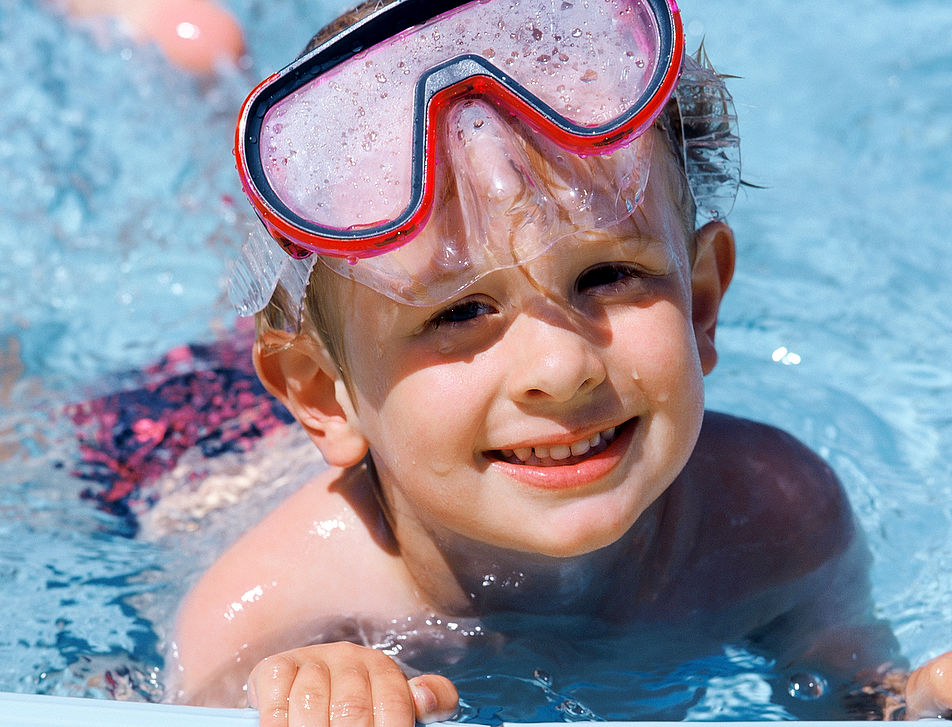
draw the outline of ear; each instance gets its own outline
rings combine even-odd
[[[368,445],[359,428],[357,415],[346,386],[337,367],[321,344],[306,334],[296,336],[273,331],[264,334],[255,344],[253,354],[255,368],[265,388],[286,406],[321,451],[328,464],[339,467],[348,467],[359,463],[368,452]]]
[[[720,304],[733,276],[736,252],[733,231],[726,223],[717,221],[708,223],[695,232],[695,260],[692,271],[692,317],[701,365],[705,375],[712,371],[718,360],[714,340]]]

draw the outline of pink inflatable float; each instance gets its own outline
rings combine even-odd
[[[211,0],[67,0],[66,8],[77,17],[114,16],[122,28],[138,41],[155,43],[170,61],[182,68],[197,73],[210,73],[219,63],[235,63],[244,50],[243,34],[235,18],[226,10]]]

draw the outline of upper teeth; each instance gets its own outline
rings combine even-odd
[[[561,444],[548,447],[543,446],[515,448],[511,450],[507,449],[501,450],[504,456],[514,456],[520,460],[527,461],[534,455],[537,459],[546,459],[561,460],[569,457],[582,455],[603,442],[610,443],[615,435],[616,427],[612,427],[589,437],[567,444]]]

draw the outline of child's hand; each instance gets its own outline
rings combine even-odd
[[[352,725],[356,727],[412,727],[415,721],[424,723],[450,718],[458,707],[458,694],[452,683],[444,677],[430,674],[407,679],[399,667],[390,657],[376,650],[346,642],[301,647],[264,659],[252,671],[248,684],[250,705],[259,710],[261,727]]]
[[[910,676],[905,687],[906,719],[916,719],[928,717],[942,717],[949,718],[952,714],[952,650],[916,669]]]

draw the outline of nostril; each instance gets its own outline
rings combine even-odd
[[[589,393],[600,386],[608,377],[606,363],[599,349],[579,330],[560,319],[555,321],[530,315],[520,316],[518,323],[511,328],[514,358],[517,362],[507,377],[510,395],[513,399],[537,404],[545,402],[564,403]]]
[[[598,387],[601,380],[595,377],[589,377],[577,385],[573,382],[566,382],[562,385],[554,381],[547,385],[542,385],[526,389],[523,395],[526,399],[534,401],[549,400],[560,402],[567,402],[581,395],[587,394]]]

